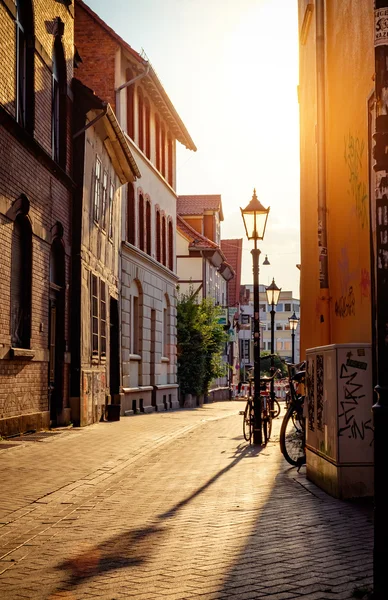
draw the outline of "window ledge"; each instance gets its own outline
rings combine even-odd
[[[169,363],[170,361],[171,360],[167,357],[163,356],[161,358],[161,362],[164,363]]]
[[[26,359],[30,359],[34,358],[35,354],[35,350],[20,348],[12,347],[11,350],[11,356],[14,358]]]
[[[142,359],[140,355],[136,354],[130,354],[130,361],[141,361]]]

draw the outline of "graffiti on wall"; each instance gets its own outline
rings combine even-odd
[[[323,400],[324,392],[323,394],[324,387],[323,383],[324,377],[324,364],[323,355],[316,355],[316,388],[317,410],[317,428],[322,431],[323,429]]]
[[[355,316],[355,297],[352,285],[350,286],[346,294],[342,296],[335,301],[335,313],[337,317],[344,318],[351,316]]]
[[[314,378],[315,380],[314,373],[314,369],[315,365],[314,361],[308,360],[307,361],[306,375],[307,395],[308,422],[310,431],[314,431]]]
[[[360,283],[361,297],[365,297],[369,298],[370,296],[371,283],[370,274],[368,270],[364,268],[361,270]]]
[[[360,221],[362,228],[366,227],[368,222],[368,202],[367,183],[363,176],[363,162],[365,159],[364,153],[365,149],[365,145],[364,141],[353,135],[349,132],[344,139],[344,159],[348,169],[348,173],[349,177],[348,182],[348,192],[355,203],[356,214]]]
[[[342,364],[340,370],[340,379],[344,382],[342,387],[341,396],[339,400],[341,411],[338,415],[339,421],[339,426],[338,435],[347,437],[354,440],[360,439],[365,441],[371,446],[373,442],[373,427],[371,418],[364,419],[362,415],[365,411],[361,407],[361,400],[366,397],[362,380],[359,373],[366,370],[367,364],[361,361],[352,361],[349,357],[346,364]],[[356,368],[355,362],[358,363]],[[362,412],[361,416],[358,414]]]

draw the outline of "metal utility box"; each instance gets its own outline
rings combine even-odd
[[[347,498],[373,495],[373,444],[374,436],[372,418],[373,390],[372,377],[372,357],[370,344],[354,344],[337,344],[308,349],[306,353],[306,402],[305,406],[306,426],[306,458],[307,478],[330,494],[338,498]]]

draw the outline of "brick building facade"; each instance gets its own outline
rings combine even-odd
[[[0,238],[1,242],[0,281],[0,434],[6,435],[68,421],[70,417],[68,380],[69,368],[69,273],[71,248],[70,229],[70,211],[73,183],[70,175],[71,155],[70,133],[72,96],[70,86],[73,75],[74,20],[73,7],[53,1],[43,2],[36,0],[0,0],[0,57],[1,65],[0,92]]]

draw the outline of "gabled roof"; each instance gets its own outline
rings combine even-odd
[[[142,81],[145,87],[172,130],[177,140],[190,150],[196,151],[197,149],[192,139],[167,94],[154,69],[150,62],[144,58],[136,51],[110,27],[86,4],[81,0],[76,0],[75,4],[83,8],[96,23],[106,31],[126,52],[128,56],[136,66],[139,74],[149,68],[148,73]]]
[[[202,249],[209,249],[221,251],[220,247],[214,242],[196,231],[196,230],[186,223],[184,219],[177,213],[177,227],[178,231],[184,235],[189,242],[189,248],[201,250]],[[224,259],[224,255],[222,254],[222,255]]]
[[[222,206],[221,195],[217,194],[218,195],[179,195],[177,201],[177,212],[182,215],[191,216],[203,215],[207,211],[218,211],[220,215],[220,220],[224,220]]]
[[[85,110],[102,110],[98,114],[95,122],[98,128],[97,121],[101,119],[105,121],[104,128],[104,144],[119,178],[122,184],[135,180],[141,177],[139,169],[123,132],[119,124],[115,114],[110,104],[102,100],[89,88],[76,78],[73,78],[72,84],[73,90],[77,98],[83,97],[85,105]],[[79,133],[75,132],[75,138]]]

